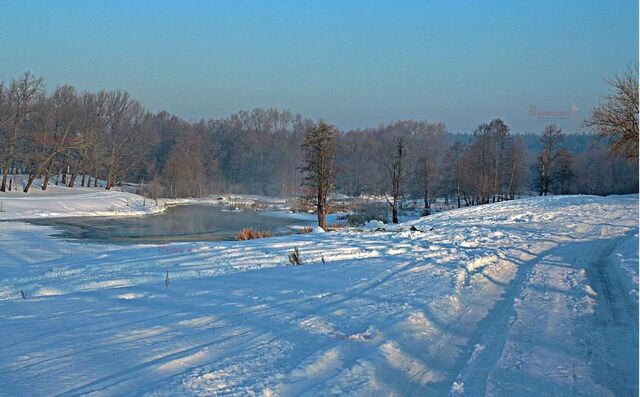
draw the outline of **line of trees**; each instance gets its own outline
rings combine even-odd
[[[394,122],[374,128],[341,131],[325,122],[315,123],[299,114],[275,109],[259,109],[236,113],[224,118],[188,122],[166,112],[152,113],[125,91],[78,92],[73,86],[63,85],[47,93],[44,80],[27,72],[13,81],[0,84],[0,168],[2,172],[0,191],[21,189],[28,193],[37,177],[43,190],[52,183],[70,186],[100,186],[109,189],[126,181],[142,183],[148,195],[173,197],[200,196],[212,193],[250,193],[268,195],[296,195],[313,193],[324,214],[329,190],[350,195],[372,194],[388,196],[392,211],[402,196],[422,200],[427,214],[437,198],[448,198],[458,206],[480,204],[510,199],[521,193],[556,194],[580,193],[595,194],[638,192],[637,141],[637,80],[626,75],[612,81],[613,92],[586,123],[605,138],[588,134],[566,135],[554,125],[546,126],[540,135],[514,134],[502,120],[496,119],[480,125],[470,134],[449,134],[444,124],[410,120]],[[330,181],[318,195],[319,181],[310,175],[309,161],[318,142],[311,134],[328,132],[331,151]],[[26,183],[17,187],[10,177],[16,173],[27,173]],[[608,148],[611,142],[616,150],[613,154]]]
[[[338,138],[338,161],[340,172],[336,178],[337,191],[350,195],[392,193],[394,189],[393,176],[387,168],[392,168],[398,136],[404,141],[402,195],[422,200],[427,214],[436,198],[449,198],[458,206],[484,204],[513,198],[518,194],[624,194],[638,191],[637,159],[629,160],[610,152],[607,140],[591,134],[576,134],[566,135],[554,124],[547,125],[537,134],[520,135],[512,133],[509,127],[499,118],[478,126],[472,134],[449,134],[443,125],[411,121],[397,122],[371,129],[347,131]]]
[[[439,197],[454,198],[458,208],[464,203],[468,206],[512,199],[527,186],[527,152],[522,141],[511,134],[510,129],[501,119],[494,119],[488,123],[478,126],[468,144],[457,142],[447,147],[444,143],[445,127],[441,124],[416,123],[412,121],[395,123],[375,129],[348,131],[340,140],[342,163],[345,167],[341,183],[346,192],[353,195],[366,192],[376,191],[383,194],[391,209],[393,223],[398,223],[398,208],[401,197],[405,194],[415,197],[423,194],[425,213],[429,215],[432,200]],[[594,127],[602,141],[593,143],[577,157],[566,148],[563,131],[554,124],[546,125],[539,138],[540,148],[529,174],[529,189],[536,189],[541,196],[551,193],[626,193],[638,191],[638,72],[637,67],[610,81],[613,92],[606,97],[605,103],[595,108],[584,126]],[[335,150],[323,151],[320,145],[315,145],[315,152],[309,152],[307,141],[317,136],[320,128],[328,128],[323,121],[319,126],[309,128],[305,136],[305,166],[301,169],[316,189],[319,225],[324,226],[327,189],[333,186],[334,173],[324,179],[318,156],[326,163],[334,163]],[[605,156],[601,142],[607,141],[610,149]],[[326,135],[332,142],[330,146],[335,148],[338,137]],[[384,173],[381,166],[389,172]]]
[[[9,174],[19,168],[29,174],[28,181],[23,190],[28,192],[35,178],[44,177],[42,188],[46,190],[52,173],[56,175],[56,185],[61,174],[61,183],[73,188],[78,175],[82,175],[81,186],[89,186],[92,180],[95,187],[99,177],[106,179],[106,188],[110,189],[115,183],[124,181],[129,172],[145,164],[153,149],[156,135],[150,124],[152,116],[139,102],[133,99],[125,91],[107,91],[78,93],[74,87],[67,85],[57,87],[50,95],[45,94],[44,80],[27,72],[7,85],[0,83],[0,118],[2,179],[0,191],[7,191],[10,187]]]

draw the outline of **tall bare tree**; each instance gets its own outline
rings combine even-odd
[[[465,149],[464,144],[460,142],[455,142],[448,150],[447,157],[448,179],[447,177],[448,193],[454,195],[457,206],[457,208],[461,208],[461,198],[462,188],[461,190],[463,168],[462,165],[462,157]]]
[[[303,184],[313,190],[311,198],[315,205],[318,221],[318,225],[323,228],[326,228],[326,216],[328,212],[327,202],[327,198],[329,194],[334,187],[334,180],[336,173],[335,161],[337,152],[337,129],[333,126],[321,120],[315,125],[310,126],[306,131],[304,135],[304,143],[302,144],[303,154],[303,165],[300,169],[304,176]]]
[[[165,170],[165,175],[169,190],[169,196],[174,197],[197,196],[202,195],[205,173],[203,145],[204,139],[196,128],[187,128],[177,137],[177,141],[169,155]]]
[[[500,119],[494,119],[488,124],[492,135],[493,143],[493,173],[492,202],[501,201],[503,192],[502,187],[505,176],[505,162],[506,150],[510,137],[510,131],[508,126]]]
[[[46,115],[42,121],[41,129],[35,131],[36,138],[33,141],[38,142],[41,149],[38,160],[30,175],[27,183],[23,190],[25,193],[28,192],[35,178],[43,173],[50,165],[56,156],[66,154],[72,149],[79,145],[79,140],[74,131],[76,124],[78,113],[78,98],[74,87],[67,85],[63,85],[55,90],[50,100],[50,104],[42,103],[42,113],[52,110],[51,126]],[[72,176],[69,186],[73,185],[74,176]],[[72,175],[76,174],[75,168]]]
[[[121,181],[128,167],[139,160],[138,152],[145,143],[144,133],[148,114],[140,103],[129,96],[126,91],[115,91],[108,94],[106,102],[107,132],[105,136],[105,141],[107,162],[107,180],[106,189],[111,189],[119,175]]]
[[[398,215],[398,204],[403,182],[405,178],[404,169],[403,169],[405,153],[405,144],[402,136],[398,136],[396,140],[395,152],[392,158],[391,163],[386,165],[390,175],[392,187],[391,192],[391,199],[385,195],[385,197],[392,210],[392,223],[396,224],[399,222]]]
[[[601,136],[610,139],[613,152],[626,158],[636,164],[638,160],[639,124],[638,114],[639,107],[638,66],[634,68],[628,68],[626,72],[607,81],[613,90],[605,98],[605,103],[593,109],[591,117],[586,122],[586,126],[594,128]]]
[[[25,72],[18,80],[12,82],[10,92],[10,100],[14,103],[13,108],[15,112],[11,115],[8,138],[8,148],[2,165],[3,171],[2,182],[0,186],[0,191],[6,192],[9,170],[15,158],[19,134],[23,125],[28,119],[33,109],[34,104],[40,95],[44,95],[44,78],[37,78],[29,72]]]
[[[552,180],[553,171],[553,167],[561,151],[561,145],[564,139],[564,135],[561,129],[554,124],[551,124],[546,126],[541,135],[540,139],[542,144],[542,148],[538,158],[539,185],[538,188],[540,196],[548,194]]]
[[[514,199],[517,192],[521,189],[526,171],[525,160],[526,162],[526,157],[525,150],[519,140],[512,137],[509,140],[506,146],[504,165],[506,175],[504,181],[503,180],[502,198],[507,199]]]
[[[11,92],[4,82],[0,82],[0,133],[4,133],[8,127],[14,115]]]
[[[424,214],[430,214],[432,201],[436,198],[443,180],[442,163],[442,158],[446,148],[444,140],[444,128],[433,128],[430,124],[418,129],[413,137],[409,136],[409,145],[415,148],[417,164],[414,174],[418,186],[421,191],[424,202]],[[410,162],[412,160],[408,157],[406,161]],[[407,174],[411,174],[410,170]]]
[[[553,182],[554,193],[561,194],[571,194],[573,190],[573,184],[575,176],[574,169],[574,159],[572,155],[569,151],[562,149],[558,154],[553,172]]]

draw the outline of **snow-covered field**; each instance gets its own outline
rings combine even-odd
[[[501,396],[580,395],[603,396],[638,395],[638,195],[614,197],[571,196],[528,199],[451,211],[402,224],[384,231],[316,233],[242,242],[180,243],[165,245],[114,246],[76,243],[51,237],[52,229],[20,223],[0,223],[0,395],[146,395],[153,396],[204,395],[313,396],[320,395],[401,396],[406,395]],[[305,265],[289,267],[287,256],[295,246],[299,248]]]

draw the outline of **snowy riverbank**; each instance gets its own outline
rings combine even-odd
[[[117,186],[108,191],[101,187],[77,187],[70,188],[60,185],[50,184],[45,192],[41,188],[41,179],[36,179],[29,193],[24,193],[20,187],[26,183],[26,175],[15,176],[14,190],[7,192],[0,192],[0,220],[9,220],[98,216],[102,217],[121,216],[135,216],[161,213],[169,206],[184,205],[213,205],[227,208],[232,211],[259,208],[267,216],[288,218],[309,221],[317,218],[314,213],[292,213],[289,205],[296,199],[253,195],[214,195],[198,198],[178,198],[174,199],[162,198],[157,200],[147,199],[137,194],[123,191]],[[327,220],[331,223],[337,223],[341,213],[328,214]]]
[[[4,336],[0,361],[0,394],[13,395],[225,395],[515,395],[632,395],[638,393],[638,195],[615,197],[570,196],[528,199],[451,211],[395,226],[384,232],[344,232],[298,235],[251,241],[119,246],[76,243],[51,237],[51,229],[18,222],[1,224],[0,233],[0,320]],[[290,268],[287,257],[295,246],[300,250],[305,265]]]
[[[76,217],[91,216],[132,216],[152,214],[161,212],[165,210],[164,203],[145,198],[137,194],[121,191],[117,186],[110,190],[99,187],[83,187],[77,186],[70,188],[60,185],[50,184],[44,192],[41,188],[41,180],[37,178],[28,193],[24,193],[20,187],[26,183],[26,175],[15,176],[13,191],[0,192],[0,220],[12,220],[42,218]]]
[[[152,214],[164,211],[165,207],[161,203],[157,204],[152,200],[145,199],[141,196],[131,193],[116,191],[97,191],[91,188],[73,188],[73,193],[62,193],[53,191],[47,195],[27,196],[22,193],[4,195],[0,195],[0,220],[8,220],[42,218],[80,217],[87,216],[131,216]]]

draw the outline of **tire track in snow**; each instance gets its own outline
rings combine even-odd
[[[545,259],[536,256],[532,259],[522,261],[517,259],[515,254],[511,259],[501,258],[500,261],[516,263],[517,268],[516,273],[504,288],[486,315],[475,326],[475,331],[467,340],[466,347],[458,358],[455,366],[456,370],[448,372],[452,375],[444,384],[447,388],[440,391],[444,394],[449,393],[453,395],[460,395],[456,385],[463,385],[463,395],[484,395],[486,381],[490,371],[498,360],[506,343],[508,330],[513,319],[517,314],[514,305],[515,301],[524,289],[525,282],[531,274],[535,265]],[[543,246],[536,254],[541,255],[549,255],[553,250]],[[520,256],[529,254],[520,250]],[[511,250],[512,255],[519,250]]]
[[[638,308],[631,295],[620,293],[625,290],[611,267],[610,257],[615,251],[620,242],[626,238],[622,238],[613,241],[604,249],[602,254],[587,268],[586,277],[597,294],[594,324],[600,335],[592,338],[604,343],[607,355],[606,359],[591,362],[593,377],[608,385],[615,395],[638,395]]]

